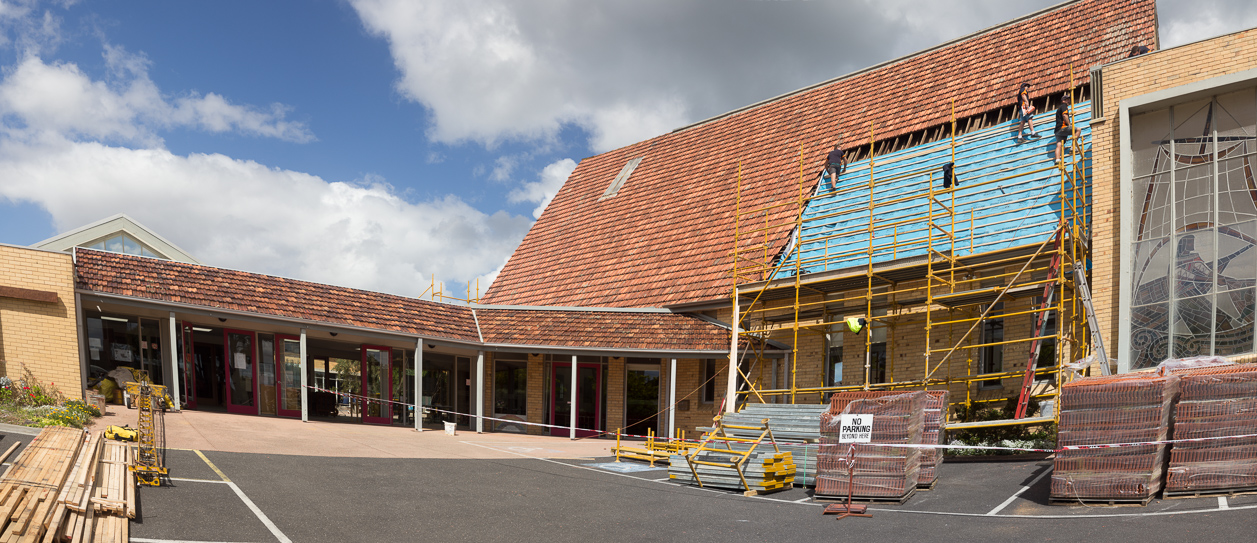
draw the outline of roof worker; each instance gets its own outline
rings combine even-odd
[[[1020,119],[1017,139],[1018,143],[1022,143],[1031,138],[1040,138],[1034,129],[1033,115],[1036,109],[1029,97],[1029,91],[1033,84],[1026,82],[1021,85],[1017,95],[1017,105],[1020,113],[1019,115]],[[1029,133],[1024,133],[1028,127]]]
[[[1055,139],[1056,139],[1055,154],[1055,163],[1061,163],[1063,151],[1065,141],[1071,136],[1077,137],[1077,131],[1070,114],[1070,106],[1072,101],[1069,93],[1064,93],[1056,112]]]
[[[1140,45],[1136,45],[1131,48],[1128,58],[1130,58],[1144,54],[1150,52],[1150,48],[1146,46]]]
[[[845,171],[848,162],[844,152],[841,148],[841,139],[836,139],[833,150],[828,153],[826,164],[826,172],[828,173],[830,181],[830,190],[836,190],[838,177]]]

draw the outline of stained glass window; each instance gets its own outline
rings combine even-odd
[[[1257,94],[1251,89],[1199,99],[1132,116],[1131,126],[1134,202],[1134,243],[1127,249],[1132,281],[1129,355],[1132,369],[1153,366],[1165,359],[1210,354],[1229,355],[1254,351],[1254,310],[1257,300],[1257,182],[1254,178],[1257,157]]]

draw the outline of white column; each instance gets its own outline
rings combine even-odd
[[[179,369],[183,360],[182,353],[179,348],[180,343],[176,318],[174,312],[169,312],[169,326],[171,338],[170,344],[173,353],[172,362],[172,372],[168,375],[172,375],[170,391],[174,405],[173,410],[181,410],[181,373]]]
[[[422,338],[418,338],[416,344],[415,375],[415,409],[415,427],[416,431],[422,432],[423,406],[423,389],[422,385],[423,363],[423,352],[424,344]]]
[[[306,329],[302,328],[300,331],[299,348],[301,375],[301,400],[302,422],[309,422],[308,401],[308,388],[307,390],[308,380],[307,375],[308,365],[307,356]]]
[[[576,439],[577,412],[578,407],[577,398],[577,355],[571,356],[571,385],[569,397],[570,407],[570,432],[569,437],[572,441]]]
[[[668,413],[668,438],[671,439],[675,438],[676,430],[675,418],[676,402],[676,374],[677,360],[672,357],[670,365],[669,382],[669,393],[668,400],[669,404]]]
[[[484,361],[484,351],[478,351],[477,358],[476,381],[476,394],[475,392],[476,406],[475,410],[476,416],[476,433],[483,433],[484,399],[485,372]]]
[[[739,330],[739,303],[738,294],[735,287],[733,294],[732,309],[733,307],[731,326],[732,332],[729,359],[729,368],[726,393],[725,408],[725,413],[733,413],[736,409],[736,397],[738,352]]]

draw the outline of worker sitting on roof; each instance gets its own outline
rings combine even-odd
[[[1019,124],[1017,140],[1023,142],[1029,138],[1039,138],[1040,136],[1034,132],[1033,114],[1035,113],[1035,108],[1029,97],[1029,91],[1032,86],[1030,82],[1026,82],[1021,85],[1017,95],[1017,105],[1020,119]],[[1023,132],[1028,128],[1029,134]]]
[[[1144,54],[1150,52],[1150,48],[1146,46],[1141,45],[1133,46],[1128,56],[1130,58]]]
[[[838,178],[846,168],[847,164],[847,159],[844,152],[840,147],[841,142],[840,140],[834,146],[833,150],[828,153],[826,171],[829,175],[830,183],[830,190],[836,190],[837,182]]]
[[[1055,137],[1056,141],[1055,154],[1055,160],[1058,164],[1062,159],[1063,150],[1065,141],[1072,135],[1076,137],[1077,132],[1071,117],[1070,112],[1071,97],[1067,93],[1062,95],[1062,99],[1057,109],[1056,114]]]

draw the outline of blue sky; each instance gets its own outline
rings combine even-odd
[[[209,264],[415,296],[435,277],[456,293],[479,278],[486,287],[578,160],[744,105],[924,48],[1051,5],[1051,1],[1015,0],[923,3],[900,0],[829,2],[482,0],[423,2],[404,0],[296,0],[185,2],[0,0],[0,243],[26,245],[117,213],[127,213]],[[1257,25],[1257,10],[1244,1],[1160,2],[1163,47]]]

